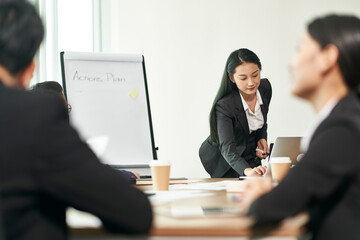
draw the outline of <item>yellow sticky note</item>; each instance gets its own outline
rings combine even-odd
[[[129,94],[131,98],[136,99],[136,98],[138,95],[139,91],[137,89],[133,88],[130,93],[131,94]]]

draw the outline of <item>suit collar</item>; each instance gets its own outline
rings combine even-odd
[[[240,94],[237,90],[233,92],[234,104],[236,112],[235,113],[237,118],[244,130],[247,135],[249,135],[249,127],[245,111],[244,106],[242,102]]]
[[[245,132],[248,136],[250,133],[249,127],[248,123],[244,106],[241,98],[241,94],[239,92],[235,91],[233,92],[234,104],[236,111],[236,113],[235,113],[238,120],[245,131]],[[267,111],[268,107],[262,100],[262,95],[261,91],[258,90],[259,95],[263,103],[260,105],[261,109],[264,119],[264,123],[268,122],[267,121]]]
[[[315,119],[311,125],[308,129],[304,137],[303,137],[301,141],[300,148],[302,152],[307,152],[311,139],[314,133],[318,127],[330,114],[338,102],[336,99],[331,99],[321,110],[317,115]]]
[[[333,99],[329,101],[328,102],[321,110],[317,115],[315,120],[312,124],[308,129],[305,135],[306,136],[302,138],[301,145],[301,150],[302,152],[306,152],[312,140],[314,135],[316,135],[318,131],[321,126],[327,119],[333,117],[331,116],[336,116],[343,115],[343,112],[346,107],[351,106],[351,107],[360,102],[358,102],[358,98],[354,93],[350,93],[347,95],[339,100]]]
[[[259,105],[263,105],[263,103],[261,95],[259,90],[258,89],[256,93],[257,99],[257,100],[259,103]]]
[[[267,110],[264,104],[263,104],[259,106],[261,107],[261,109],[264,119],[264,123],[268,122],[267,121]]]

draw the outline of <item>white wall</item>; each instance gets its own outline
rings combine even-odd
[[[62,81],[60,67],[59,52],[64,51],[80,51],[89,52],[97,50],[95,34],[97,16],[93,13],[97,10],[96,6],[93,7],[97,1],[81,0],[29,0],[34,4],[40,15],[44,23],[45,31],[45,35],[36,58],[36,70],[30,85],[33,85],[39,82],[50,81],[58,81],[61,85]]]
[[[130,53],[142,53],[145,57],[155,139],[156,143],[159,148],[159,158],[171,160],[173,164],[171,176],[207,177],[198,157],[198,147],[209,134],[208,115],[222,76],[226,60],[231,51],[240,48],[248,48],[257,53],[263,64],[262,77],[270,78],[273,88],[273,96],[268,117],[269,133],[269,142],[273,142],[277,136],[291,136],[302,135],[314,116],[313,112],[309,105],[291,96],[289,92],[290,84],[287,69],[287,62],[295,50],[307,22],[317,15],[331,12],[352,13],[360,17],[360,0],[303,0],[299,1],[277,0],[248,1],[242,0],[109,0],[102,6],[107,9],[103,24],[103,50],[107,52]]]

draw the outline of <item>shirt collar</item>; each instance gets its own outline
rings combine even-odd
[[[337,104],[338,102],[338,100],[334,98],[330,100],[326,103],[326,104],[320,111],[317,115],[315,119],[311,125],[306,132],[305,137],[302,138],[300,148],[301,148],[301,152],[305,153],[306,152],[308,148],[313,135],[316,130],[321,123],[329,116],[331,112]]]
[[[239,90],[239,94],[241,98],[243,106],[245,111],[248,109],[249,109],[249,107],[245,100],[244,99],[241,93],[240,92]],[[259,103],[259,105],[263,105],[263,103],[260,92],[259,91],[258,89],[256,92],[257,99],[257,103]]]

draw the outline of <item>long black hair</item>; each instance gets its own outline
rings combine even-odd
[[[329,44],[333,44],[337,47],[339,52],[338,63],[346,85],[360,97],[360,19],[354,16],[344,15],[327,15],[327,16],[316,19],[309,23],[308,27],[308,31],[312,38],[314,39],[324,48]]]
[[[229,94],[230,94],[234,91],[239,91],[235,83],[230,80],[229,76],[233,76],[236,67],[246,62],[248,63],[252,63],[256,64],[261,71],[261,63],[259,57],[255,53],[248,49],[243,48],[233,51],[228,57],[223,75],[220,86],[215,98],[211,109],[209,118],[210,126],[210,137],[215,143],[219,143],[217,128],[215,108],[218,101]]]

